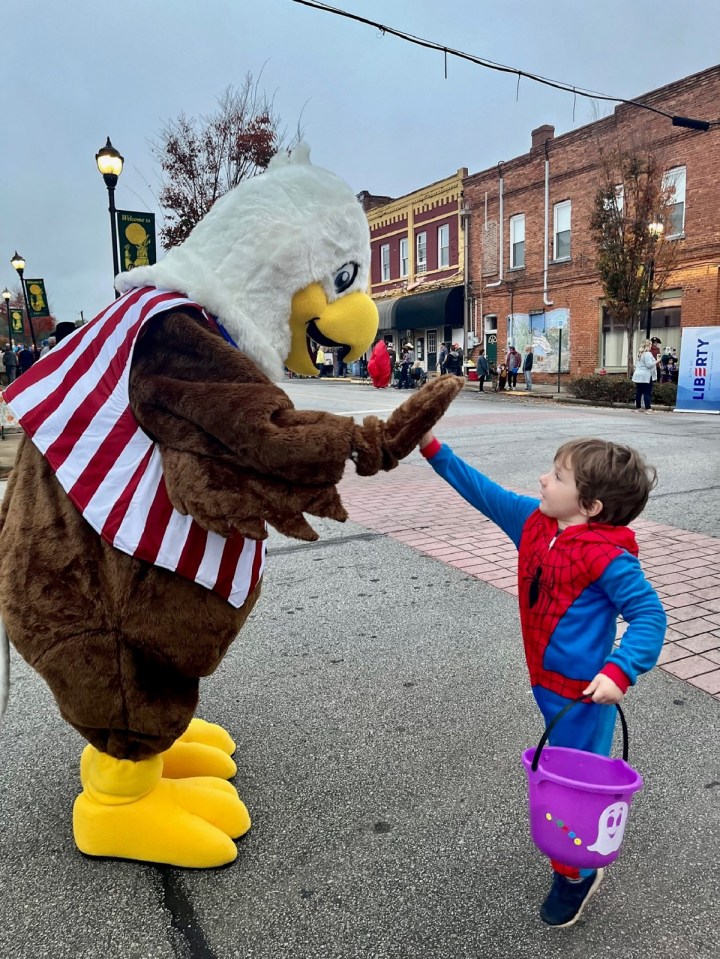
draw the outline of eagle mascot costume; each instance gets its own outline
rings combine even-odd
[[[119,299],[60,343],[4,392],[25,431],[0,512],[0,607],[5,635],[2,658],[7,666],[7,638],[48,684],[64,718],[88,741],[79,763],[82,787],[73,809],[74,841],[84,854],[200,868],[219,867],[237,858],[236,840],[250,828],[250,817],[229,779],[236,773],[233,738],[221,727],[195,718],[200,678],[214,672],[260,596],[268,525],[301,541],[318,538],[304,514],[344,521],[347,517],[336,488],[349,459],[362,476],[393,468],[439,419],[463,383],[457,377],[440,377],[404,402],[385,422],[368,416],[360,426],[349,417],[296,409],[279,385],[284,366],[301,375],[316,375],[310,342],[338,349],[349,362],[366,352],[377,332],[377,310],[367,294],[370,256],[368,224],[353,192],[342,180],[310,163],[308,148],[300,144],[290,156],[277,154],[266,171],[222,196],[186,240],[157,263],[118,276]]]

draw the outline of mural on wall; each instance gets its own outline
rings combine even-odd
[[[559,308],[542,313],[531,314],[515,313],[508,315],[507,326],[508,333],[507,346],[514,345],[521,355],[528,344],[532,344],[534,356],[533,373],[558,373],[558,354],[560,350],[560,372],[570,372],[569,309]]]

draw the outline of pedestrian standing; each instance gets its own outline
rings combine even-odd
[[[412,389],[412,384],[410,374],[410,370],[415,359],[415,356],[412,344],[408,343],[404,346],[401,360],[400,377],[398,385],[398,389]]]
[[[443,375],[448,372],[446,368],[446,363],[448,355],[448,344],[442,341],[438,355],[438,368],[441,375]]]
[[[517,383],[517,374],[521,367],[522,361],[520,355],[513,345],[509,349],[506,359],[505,364],[507,368],[508,380],[508,388],[515,391]]]
[[[531,345],[527,345],[525,348],[525,354],[523,360],[522,370],[524,374],[527,392],[532,390],[532,373],[534,358],[533,349]]]
[[[485,355],[484,348],[480,348],[476,361],[476,368],[478,379],[478,392],[484,392],[484,382],[489,376],[490,371],[488,361]]]
[[[17,374],[18,364],[17,354],[12,350],[11,346],[7,345],[4,350],[3,357],[3,363],[7,379],[8,385],[14,382]]]
[[[445,362],[445,369],[448,374],[457,375],[463,375],[463,351],[458,343],[453,343],[447,355]]]
[[[657,378],[657,363],[651,349],[651,341],[646,339],[638,354],[632,380],[636,385],[635,406],[636,412],[652,413],[651,404],[651,394],[653,377]]]
[[[42,348],[40,352],[40,358],[41,358],[48,354],[52,348],[56,345],[56,336],[50,336],[47,341]]]
[[[19,364],[18,375],[27,371],[33,365],[35,358],[32,350],[24,344],[18,354],[18,360]]]

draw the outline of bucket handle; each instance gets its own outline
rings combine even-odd
[[[537,771],[542,750],[545,745],[552,730],[563,717],[567,713],[575,706],[585,700],[591,701],[585,696],[581,696],[571,702],[555,715],[545,730],[537,747],[534,755],[531,767],[533,772]],[[628,729],[626,720],[622,709],[619,704],[615,704],[621,721],[623,736],[623,753],[622,758],[626,763],[628,759]]]

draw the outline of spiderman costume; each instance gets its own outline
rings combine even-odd
[[[435,442],[422,451],[436,472],[477,509],[501,528],[519,549],[518,576],[521,626],[532,691],[547,724],[571,699],[576,699],[599,672],[605,674],[624,691],[656,663],[664,638],[667,619],[657,595],[641,571],[634,533],[627,527],[597,523],[574,525],[560,531],[557,520],[539,512],[539,500],[506,490],[457,457],[449,447]],[[587,702],[570,711],[553,730],[552,744],[608,755],[611,747],[616,713],[615,707]],[[617,614],[621,614],[628,625],[620,646],[615,646]]]

